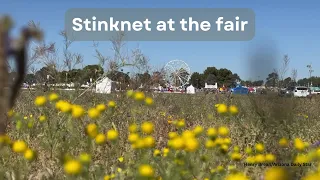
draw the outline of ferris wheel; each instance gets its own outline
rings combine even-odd
[[[191,76],[191,72],[189,67],[184,61],[180,60],[172,60],[167,63],[164,68],[165,74],[165,80],[171,85],[176,87],[185,86],[189,81]]]

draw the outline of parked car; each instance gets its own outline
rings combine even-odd
[[[311,94],[320,94],[320,88],[318,87],[310,87],[309,90]]]

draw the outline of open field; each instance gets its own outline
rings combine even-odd
[[[286,170],[271,169],[265,179],[269,180],[286,179],[299,179],[307,173],[317,170],[320,157],[320,149],[316,152],[316,147],[309,146],[319,140],[320,114],[319,109],[320,105],[319,96],[311,100],[307,99],[280,98],[268,95],[262,96],[234,96],[229,100],[222,94],[218,99],[212,94],[207,95],[145,94],[153,98],[153,103],[146,104],[142,98],[142,103],[124,94],[107,95],[88,93],[78,97],[81,92],[69,92],[65,91],[57,92],[59,99],[66,100],[82,106],[72,106],[65,103],[60,103],[57,110],[55,103],[47,100],[44,106],[37,107],[34,100],[38,96],[49,96],[49,92],[35,91],[22,91],[14,110],[14,114],[10,122],[8,136],[13,140],[23,140],[31,150],[37,151],[37,158],[30,162],[26,159],[33,159],[33,153],[23,155],[24,149],[22,144],[14,144],[12,148],[2,147],[1,152],[0,174],[5,174],[6,179],[66,179],[106,179],[110,178],[119,179],[147,179],[148,175],[153,179],[173,180],[178,179],[224,179],[227,174],[232,179],[233,172],[240,172],[252,179],[260,179],[264,174],[267,167],[252,167],[244,166],[244,162],[266,162],[289,163],[289,166],[277,166]],[[142,129],[138,128],[138,134],[142,136],[134,142],[134,136],[130,136],[133,146],[128,141],[129,125],[135,123],[139,126],[147,120],[153,123],[154,127],[146,125]],[[87,110],[100,104],[108,105],[109,101],[116,102],[116,107],[111,102],[104,112],[102,105],[98,111],[91,110],[91,113],[82,115],[81,107]],[[215,106],[222,103],[228,106],[234,105],[238,108],[239,114],[233,109],[234,115],[227,112],[223,114],[223,105]],[[95,123],[98,127],[99,137],[94,129],[86,133],[86,128],[89,123]],[[310,162],[311,166],[298,167],[291,166],[292,162],[300,163]],[[211,126],[217,129],[223,125],[228,128],[222,129],[219,136],[213,129],[207,131]],[[188,129],[192,131],[187,131],[179,138],[174,138],[174,133],[167,134],[173,132],[181,133]],[[77,161],[70,163],[70,159],[78,158],[80,154],[81,169]],[[260,152],[263,148],[254,149],[257,143],[264,143],[264,150]],[[279,143],[280,138],[286,138],[289,142],[288,147],[283,139],[282,148]],[[118,133],[106,135],[107,131],[115,128]],[[275,175],[285,175],[287,172],[289,177],[275,177]],[[64,169],[65,162],[69,162],[69,168]],[[301,138],[304,142],[297,141],[293,142],[295,138]],[[139,166],[145,164],[152,166],[152,172],[149,166]],[[242,179],[238,173],[234,178]],[[81,173],[76,177],[68,174],[74,174]],[[201,135],[200,125],[204,129]],[[134,132],[134,128],[130,127],[130,131]],[[248,147],[254,151],[250,153]],[[41,105],[40,99],[37,105]]]

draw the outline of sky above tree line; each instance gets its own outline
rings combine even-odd
[[[55,42],[61,53],[63,39],[58,34],[64,27],[64,16],[66,11],[70,8],[116,8],[146,8],[150,7],[155,8],[228,8],[251,8],[255,11],[256,17],[256,36],[252,41],[238,42],[127,42],[128,48],[134,48],[138,46],[142,49],[143,53],[150,58],[150,63],[156,67],[161,67],[171,60],[180,59],[186,62],[190,67],[192,72],[202,72],[207,67],[213,66],[219,68],[226,68],[237,74],[243,79],[265,79],[272,70],[279,67],[282,59],[285,54],[289,54],[290,60],[289,68],[287,75],[289,77],[292,69],[297,69],[297,79],[309,76],[307,65],[312,63],[314,71],[312,75],[316,76],[320,76],[320,72],[318,68],[320,64],[319,38],[318,33],[320,29],[320,25],[314,21],[320,18],[320,2],[313,0],[299,1],[295,0],[289,1],[290,0],[277,1],[273,0],[267,1],[258,1],[248,0],[244,1],[228,0],[229,1],[221,0],[214,1],[204,0],[200,2],[188,0],[182,1],[148,1],[144,0],[132,1],[100,1],[96,0],[86,1],[60,1],[62,0],[50,1],[29,0],[23,1],[13,1],[5,0],[0,8],[0,12],[11,15],[15,22],[15,29],[13,35],[16,35],[20,27],[27,24],[30,19],[40,23],[45,32],[45,37],[47,42]],[[84,65],[97,64],[98,60],[94,57],[95,53],[91,42],[75,42],[70,49],[75,52],[80,52],[84,57]],[[111,55],[110,42],[99,42],[99,48],[107,55]]]

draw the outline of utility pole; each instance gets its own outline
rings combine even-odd
[[[311,62],[308,66],[307,64],[307,67],[309,70],[308,69],[309,73],[310,84],[308,83],[309,88],[311,85],[312,87],[312,80],[311,82],[312,72],[314,72],[314,70],[312,68]]]

